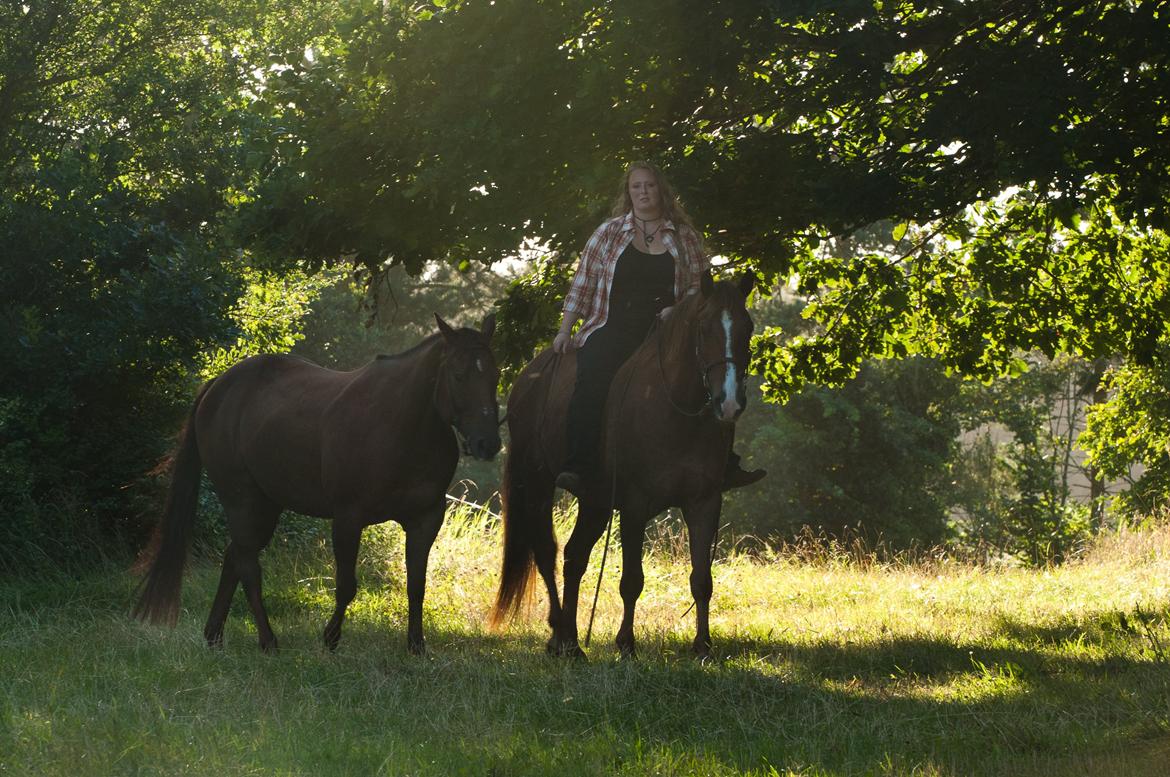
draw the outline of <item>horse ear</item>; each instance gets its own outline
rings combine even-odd
[[[496,321],[495,313],[491,312],[486,315],[481,326],[481,331],[485,338],[490,340],[495,331]]]
[[[436,313],[433,313],[440,332],[444,337],[446,339],[450,339],[454,334],[454,330]]]
[[[749,270],[742,275],[738,282],[739,289],[746,298],[755,286],[756,280],[754,273]]]
[[[700,292],[705,297],[710,295],[714,288],[714,282],[709,272],[705,272],[701,275],[700,284]]]

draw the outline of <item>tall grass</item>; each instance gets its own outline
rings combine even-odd
[[[332,607],[332,565],[325,524],[293,519],[264,558],[267,603],[282,646],[278,656],[262,656],[242,596],[235,602],[222,652],[204,648],[200,630],[218,578],[215,563],[197,563],[187,576],[179,625],[173,630],[144,626],[128,618],[135,580],[119,567],[78,579],[2,580],[0,588],[0,774],[516,775],[541,774],[962,775],[1165,774],[1170,742],[1170,530],[1128,531],[1102,540],[1074,562],[1044,570],[980,567],[924,553],[919,559],[868,557],[854,548],[815,552],[811,546],[746,551],[726,535],[714,569],[712,620],[716,659],[700,664],[688,655],[692,631],[685,538],[668,518],[653,529],[637,623],[639,659],[620,662],[611,641],[620,619],[620,553],[609,552],[588,663],[545,657],[544,599],[536,597],[530,618],[493,633],[485,624],[497,577],[499,530],[491,516],[452,509],[431,558],[426,614],[429,654],[420,660],[405,651],[405,585],[402,532],[392,524],[366,530],[359,569],[360,588],[336,654],[322,648],[320,633]],[[598,570],[600,543],[582,589],[582,628]],[[561,515],[557,534],[566,538],[571,515]]]

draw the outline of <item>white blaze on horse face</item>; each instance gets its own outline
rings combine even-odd
[[[722,314],[721,319],[725,336],[725,358],[729,361],[725,362],[725,378],[723,387],[724,399],[721,408],[722,417],[729,420],[734,419],[736,415],[741,409],[737,401],[738,391],[738,383],[736,367],[732,360],[732,330],[733,324],[730,312],[725,310]]]
[[[477,358],[475,363],[478,371],[482,373],[484,369],[481,358]]]

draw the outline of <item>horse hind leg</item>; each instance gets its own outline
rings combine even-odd
[[[605,530],[611,512],[604,503],[587,498],[578,502],[578,518],[565,548],[564,557],[564,590],[560,621],[554,633],[554,652],[559,655],[581,657],[585,655],[578,642],[577,614],[580,585],[588,564],[591,551]]]
[[[549,601],[547,622],[554,635],[549,644],[550,652],[554,646],[556,631],[561,619],[562,611],[556,577],[557,543],[552,518],[555,487],[551,477],[542,477],[535,473],[527,479],[524,489],[514,489],[513,494],[521,496],[525,501],[524,514],[538,518],[531,524],[533,532],[531,542],[534,563],[545,585]]]
[[[260,649],[267,653],[275,652],[278,646],[276,638],[271,628],[262,596],[261,569],[258,555],[268,544],[274,532],[281,510],[264,499],[257,498],[245,503],[225,505],[231,542],[225,557],[225,566],[230,559],[235,577],[242,584],[257,630]],[[221,586],[217,594],[208,626],[213,626],[218,617],[222,633],[222,622],[235,587],[226,569],[221,576]],[[216,629],[211,629],[213,637]]]
[[[223,644],[223,630],[233,597],[239,582],[239,576],[235,565],[233,544],[229,542],[225,551],[218,588],[204,629],[204,636],[209,648],[221,648]]]

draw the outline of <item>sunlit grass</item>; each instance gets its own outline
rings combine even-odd
[[[646,563],[647,586],[638,607],[638,660],[618,661],[612,642],[620,617],[618,532],[611,540],[588,663],[552,659],[543,655],[545,600],[538,592],[528,618],[495,633],[485,626],[497,576],[499,529],[491,517],[460,509],[450,513],[431,558],[426,613],[429,656],[413,658],[405,650],[405,584],[402,530],[391,524],[366,531],[359,567],[359,588],[336,655],[322,648],[320,632],[332,608],[333,572],[325,525],[297,519],[264,558],[267,603],[282,647],[278,656],[262,656],[242,596],[234,604],[223,651],[206,650],[200,632],[219,572],[213,562],[196,563],[187,578],[182,617],[173,631],[130,621],[134,579],[120,569],[75,580],[0,580],[0,774],[380,774],[408,775],[645,774],[954,775],[1163,774],[1170,737],[1170,530],[1127,533],[1103,539],[1077,561],[1053,569],[983,568],[934,558],[912,563],[792,549],[718,555],[712,611],[715,660],[701,665],[688,655],[693,631],[685,540],[670,521],[656,528]],[[583,585],[581,626],[584,630],[601,555],[600,542]],[[572,519],[561,516],[558,533],[564,542]]]

